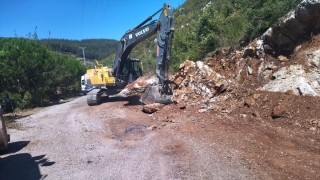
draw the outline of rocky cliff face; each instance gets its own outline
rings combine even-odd
[[[276,56],[280,55],[284,55],[288,56],[292,53],[297,45],[302,41],[310,39],[310,37],[314,36],[319,31],[320,27],[320,4],[318,0],[303,0],[298,6],[284,17],[277,23],[268,29],[268,31],[259,39],[263,40],[263,43],[267,50],[271,47],[271,51],[266,51],[272,55],[273,52]]]
[[[320,96],[320,36],[316,35],[320,33],[320,2],[317,0],[303,0],[297,7],[269,29],[260,37],[253,41],[248,46],[231,51],[227,50],[221,50],[207,56],[204,63],[198,62],[187,61],[181,64],[179,72],[171,78],[177,87],[174,93],[173,100],[178,103],[201,107],[199,111],[204,112],[211,109],[215,109],[227,111],[234,108],[231,102],[226,105],[227,100],[231,101],[236,104],[239,100],[240,91],[250,94],[250,91],[266,91],[281,92],[299,95],[307,95]]]
[[[259,91],[268,92],[280,92],[292,95],[303,95],[320,96],[320,36],[318,35],[320,31],[320,2],[317,0],[304,0],[293,10],[271,27],[260,37],[251,42],[248,46],[232,50],[220,50],[210,54],[205,58],[204,62],[185,61],[179,68],[179,72],[171,77],[172,84],[175,87],[172,100],[176,103],[180,104],[181,107],[194,106],[198,107],[200,112],[205,112],[209,110],[215,110],[223,112],[230,112],[239,106],[239,104],[246,104],[250,106],[252,98],[248,100],[248,96],[255,95],[253,99],[259,99],[255,92]],[[124,97],[140,95],[148,85],[155,82],[155,79],[149,81],[150,77],[143,77],[126,87],[119,95]],[[150,106],[150,112],[162,108],[157,105],[156,108]]]

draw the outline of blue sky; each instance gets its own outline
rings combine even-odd
[[[162,7],[164,3],[170,4],[175,8],[183,4],[185,0],[0,0],[0,37],[15,37],[15,31],[18,37],[25,37],[29,32],[33,33],[36,26],[39,39],[49,38],[70,39],[77,40],[93,38],[95,39],[102,38],[119,40],[127,30],[136,26],[148,17],[153,14]],[[158,14],[157,16],[152,19],[158,18]]]

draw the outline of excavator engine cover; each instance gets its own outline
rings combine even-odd
[[[172,93],[167,93],[165,94],[160,92],[159,85],[151,85],[149,86],[148,86],[144,92],[145,93],[142,93],[140,100],[142,102],[145,104],[151,104],[155,103],[168,104],[172,103],[171,97],[172,99]]]

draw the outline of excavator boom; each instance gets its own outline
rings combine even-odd
[[[168,79],[168,71],[171,54],[171,44],[174,30],[173,23],[174,18],[173,13],[173,8],[168,4],[164,4],[163,7],[135,27],[127,31],[122,37],[119,42],[115,58],[113,62],[110,77],[114,78],[114,82],[110,84],[105,80],[105,85],[97,84],[87,95],[87,103],[90,105],[98,104],[103,94],[112,95],[112,92],[119,92],[116,90],[123,88],[137,79],[142,76],[142,72],[139,60],[129,58],[129,55],[134,47],[151,36],[157,34],[156,68],[157,82],[146,88],[145,92],[141,97],[141,101],[147,104],[157,102],[165,104],[171,102],[172,91]],[[152,20],[153,17],[160,13],[158,20]],[[90,79],[99,78],[95,72]],[[98,68],[102,68],[102,65],[97,63]],[[109,74],[104,74],[103,77],[109,77]],[[85,79],[86,75],[82,78]],[[103,79],[101,75],[101,80]]]
[[[171,57],[171,45],[174,31],[174,27],[173,20],[174,22],[173,8],[168,4],[164,4],[163,7],[151,16],[150,16],[136,27],[127,31],[125,35],[120,40],[116,57],[113,63],[113,74],[117,82],[123,82],[123,79],[120,78],[123,76],[125,64],[129,61],[128,56],[131,51],[136,45],[145,40],[153,35],[157,34],[156,69],[157,79],[157,83],[154,84],[147,88],[141,97],[141,101],[147,104],[158,102],[159,103],[167,103],[171,102],[172,91],[170,85],[168,81],[168,74],[169,64]],[[159,19],[154,21],[151,21],[154,16],[159,13],[161,13]]]

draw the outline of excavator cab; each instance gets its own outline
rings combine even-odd
[[[140,77],[142,76],[142,72],[141,65],[140,67],[141,61],[138,59],[127,59],[126,63],[125,63],[123,68],[121,72],[118,74],[117,83],[119,85],[121,84],[126,85],[131,83],[136,80]]]
[[[140,77],[142,76],[142,72],[141,65],[140,67],[141,61],[138,59],[130,59],[128,66],[129,72],[128,84],[129,84],[136,80]]]

